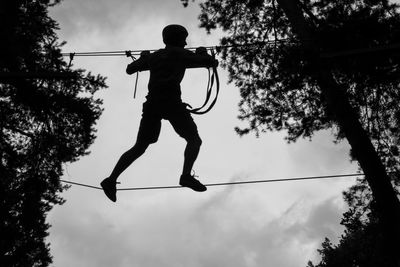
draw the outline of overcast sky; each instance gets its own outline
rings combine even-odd
[[[56,267],[122,267],[129,266],[152,267],[156,266],[171,267],[223,266],[238,267],[291,267],[306,266],[308,259],[319,259],[316,251],[326,236],[336,242],[343,230],[339,223],[342,214],[346,209],[342,199],[342,191],[354,183],[354,178],[211,187],[204,193],[197,193],[185,188],[181,189],[118,192],[118,203],[111,203],[100,190],[73,186],[63,194],[66,203],[53,209],[49,214],[51,251]],[[244,124],[237,119],[239,95],[237,88],[227,82],[227,72],[220,68],[221,92],[216,106],[209,114],[194,117],[204,144],[194,168],[202,182],[209,183],[351,173],[357,171],[357,166],[349,161],[349,148],[345,141],[336,146],[329,131],[316,134],[312,141],[301,140],[294,144],[286,144],[284,132],[266,133],[257,138],[252,134],[242,137],[235,134],[233,127]],[[198,25],[199,8],[196,3],[184,9],[179,0],[117,0],[66,0],[51,10],[50,15],[60,23],[59,39],[67,41],[63,52],[151,49],[163,47],[161,32],[164,26],[172,23],[183,24],[189,31],[188,46],[217,45],[220,33],[207,34]],[[141,116],[141,108],[147,92],[148,73],[142,72],[139,78],[137,98],[133,100],[134,76],[125,75],[125,67],[131,60],[125,57],[75,57],[73,66],[106,76],[109,88],[95,95],[104,100],[104,112],[97,124],[97,139],[90,149],[91,154],[67,166],[63,179],[99,186],[99,182],[109,175],[119,156],[134,144]],[[160,139],[120,177],[121,187],[177,185],[182,167],[185,141],[175,134],[168,122],[163,122]],[[188,70],[182,85],[184,100],[195,105],[202,103],[207,83],[206,69]]]

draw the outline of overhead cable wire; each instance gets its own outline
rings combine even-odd
[[[352,49],[351,50],[335,51],[321,52],[320,56],[327,59],[331,58],[340,57],[370,53],[375,53],[387,51],[391,52],[400,50],[400,43],[394,43],[394,44],[375,46],[377,47],[368,47]],[[67,57],[71,57],[71,55],[80,57],[102,57],[123,56],[127,56],[128,51],[131,55],[140,56],[140,53],[145,51],[152,52],[159,50],[157,49],[145,49],[141,50],[132,50],[100,51],[77,52],[65,53],[61,53],[62,56]],[[284,38],[284,39],[261,41],[252,43],[236,44],[227,45],[203,46],[205,48],[209,50],[215,50],[219,51],[223,49],[245,47],[257,46],[266,45],[275,45],[278,43],[294,43],[307,42],[307,40],[301,40],[290,38]],[[198,47],[188,47],[187,50],[194,50]]]
[[[360,176],[365,176],[361,173],[353,174],[339,174],[335,175],[315,176],[298,177],[286,178],[281,178],[261,180],[254,180],[244,181],[230,182],[214,183],[204,184],[208,187],[217,186],[228,186],[244,184],[268,183],[279,182],[297,181],[306,180],[327,179],[340,178]],[[156,186],[142,187],[138,187],[118,188],[117,191],[129,191],[146,190],[167,189],[171,189],[184,188],[181,186],[178,185],[174,186]],[[62,182],[68,184],[84,187],[102,190],[102,188],[96,186],[64,180],[59,180]]]
[[[144,49],[142,50],[126,50],[104,51],[99,51],[77,52],[73,52],[74,56],[126,56],[128,52],[133,55],[140,55],[140,53],[145,51],[154,52],[160,49]],[[284,39],[271,40],[240,44],[223,45],[207,46],[201,46],[207,49],[224,49],[238,47],[245,47],[265,45],[272,45],[278,43],[299,42],[299,40],[291,38],[282,38]],[[190,50],[194,50],[199,47],[188,47],[184,49]],[[60,53],[64,56],[69,56],[73,53]]]

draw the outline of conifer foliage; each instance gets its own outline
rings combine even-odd
[[[60,2],[59,0],[5,0],[0,3],[0,166],[0,214],[1,219],[0,234],[0,261],[2,266],[48,266],[52,261],[48,245],[45,240],[50,226],[46,221],[46,215],[54,205],[63,203],[60,193],[66,188],[60,182],[60,177],[63,173],[62,163],[75,161],[86,153],[95,136],[94,126],[101,113],[101,100],[94,98],[94,93],[106,86],[104,77],[93,75],[81,69],[72,69],[69,63],[61,56],[61,48],[64,43],[59,41],[56,32],[58,25],[48,14],[48,9]]]
[[[322,66],[325,72],[329,72],[350,103],[391,179],[395,190],[398,190],[400,183],[400,55],[400,19],[399,6],[392,1],[382,0],[294,0],[290,2],[299,8],[312,32],[313,40],[299,39],[282,8],[278,5],[279,0],[207,0],[201,2],[200,25],[209,32],[218,28],[223,30],[224,36],[220,43],[231,48],[221,50],[224,65],[229,73],[230,80],[240,89],[241,99],[239,106],[240,113],[239,118],[247,122],[249,126],[235,129],[240,135],[254,132],[258,135],[263,132],[283,130],[287,132],[287,141],[293,142],[300,138],[311,138],[316,131],[327,129],[333,129],[339,142],[345,136],[334,113],[327,106],[318,78]],[[379,223],[379,212],[366,180],[360,179],[356,185],[344,193],[345,200],[349,205],[349,211],[343,215],[342,224],[347,228],[338,245],[333,245],[328,239],[324,242],[321,250],[322,260],[317,267],[341,266],[388,266],[385,257],[385,243]],[[315,42],[311,47],[318,47],[318,53],[311,49],[307,42]],[[320,62],[318,69],[313,62]],[[181,0],[186,5],[191,1]],[[351,158],[356,159],[351,152]],[[309,266],[314,266],[310,261]]]

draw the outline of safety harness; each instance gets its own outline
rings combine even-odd
[[[220,86],[219,78],[217,69],[216,65],[212,67],[208,68],[208,80],[207,84],[206,95],[204,103],[198,108],[194,108],[189,104],[186,103],[188,111],[193,114],[197,115],[201,115],[207,113],[213,108],[216,103],[218,97]],[[139,72],[137,72],[136,75],[134,91],[134,99],[136,96]],[[126,56],[132,58],[132,60],[137,60],[131,53],[131,51],[125,51]],[[211,48],[207,48],[211,51],[211,55],[215,58],[215,51]],[[214,98],[212,99],[214,84],[215,88]]]

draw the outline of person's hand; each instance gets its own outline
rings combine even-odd
[[[219,63],[217,59],[214,58],[214,62],[213,67],[218,67]]]

